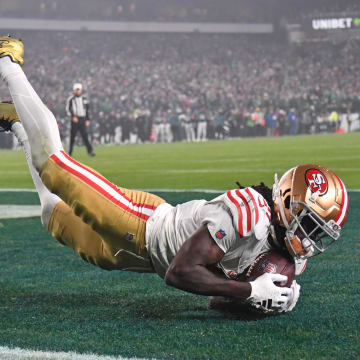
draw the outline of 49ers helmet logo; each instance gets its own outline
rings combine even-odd
[[[310,169],[306,171],[305,176],[306,182],[308,186],[311,190],[313,192],[315,192],[319,191],[319,195],[323,195],[327,192],[328,186],[328,184],[326,176],[320,171],[316,169]]]

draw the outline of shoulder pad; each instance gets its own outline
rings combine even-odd
[[[271,218],[271,211],[266,201],[263,196],[252,188],[248,187],[243,189],[230,190],[225,194],[221,195],[222,199],[229,208],[232,215],[235,228],[241,237],[249,236],[253,233],[255,233],[256,238],[262,238],[267,233]],[[220,197],[215,200],[220,200]]]

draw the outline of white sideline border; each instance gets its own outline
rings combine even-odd
[[[18,348],[14,348],[4,347],[0,346],[0,359],[3,360],[147,360],[135,357],[127,358],[119,356],[118,357],[102,355],[90,354],[79,354],[75,352],[55,352],[45,351],[25,350]]]

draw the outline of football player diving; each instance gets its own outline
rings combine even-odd
[[[24,52],[22,41],[8,37],[0,37],[0,75],[8,87],[14,104],[0,103],[0,125],[4,131],[12,131],[22,145],[42,207],[42,223],[59,242],[73,249],[84,260],[107,270],[122,270],[142,272],[155,272],[165,280],[166,284],[195,294],[224,297],[247,302],[266,311],[277,313],[292,310],[298,300],[300,286],[294,281],[290,288],[276,286],[274,282],[287,280],[285,275],[265,273],[252,282],[239,281],[240,277],[259,255],[271,249],[277,249],[296,259],[296,273],[300,274],[306,264],[307,259],[321,253],[338,240],[348,210],[348,195],[344,184],[333,171],[317,165],[303,165],[292,168],[278,180],[276,176],[272,191],[263,184],[255,186],[231,190],[210,201],[194,200],[174,207],[161,198],[146,192],[130,190],[116,186],[92,169],[77,162],[64,152],[55,118],[48,108],[44,105],[30,84],[22,69]]]

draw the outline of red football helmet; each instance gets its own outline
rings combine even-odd
[[[340,178],[331,170],[318,165],[309,164],[305,165],[300,165],[289,170],[278,180],[276,174],[273,189],[273,196],[275,211],[277,213],[280,224],[286,228],[285,243],[289,252],[294,258],[303,259],[322,253],[338,239],[347,215],[349,202],[347,192],[344,184]]]

